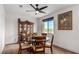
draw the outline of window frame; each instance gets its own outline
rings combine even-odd
[[[44,19],[43,22],[43,28],[42,32],[44,33],[50,33],[49,28],[49,21],[54,21],[53,18],[54,17],[49,17],[51,18]],[[47,22],[47,29],[48,27],[47,32],[44,32],[44,22]]]

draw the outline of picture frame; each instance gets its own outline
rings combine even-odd
[[[58,14],[58,30],[72,30],[72,11],[70,11],[60,14]]]

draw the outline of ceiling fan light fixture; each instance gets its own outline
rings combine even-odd
[[[39,12],[40,11],[36,11],[37,15]]]
[[[36,15],[40,12],[38,11],[36,11],[35,14]]]

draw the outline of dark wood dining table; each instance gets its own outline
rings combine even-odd
[[[36,41],[40,42],[41,41],[46,41],[44,42],[48,41],[50,41],[46,39],[46,36],[38,35],[36,36],[32,36],[31,40],[29,40],[30,43],[34,43]]]

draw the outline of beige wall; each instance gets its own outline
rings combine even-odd
[[[79,35],[78,37],[79,33],[78,34],[79,30],[79,25],[78,27],[79,23],[79,6],[74,6],[76,7],[67,8],[59,11],[55,14],[54,15],[55,19],[54,17],[55,23],[55,37],[54,44],[69,50],[79,53],[79,46],[78,48],[79,44]],[[72,23],[73,29],[71,30],[58,30],[58,25],[57,27],[58,23],[58,21],[57,17],[58,19],[57,15],[64,12],[70,11],[71,9],[72,11],[73,16],[72,14],[73,19],[72,17]]]
[[[4,43],[5,39],[5,15],[4,6],[2,5],[0,5],[0,52],[1,54],[5,44],[5,41]]]

